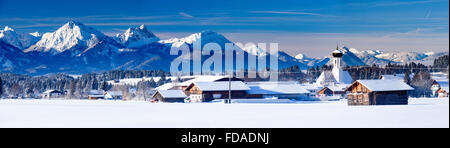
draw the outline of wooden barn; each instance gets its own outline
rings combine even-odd
[[[327,86],[318,91],[317,94],[320,96],[327,96],[340,95],[344,95],[346,94],[345,89],[346,89],[348,85],[334,85],[330,86]]]
[[[112,100],[121,100],[123,99],[123,95],[122,91],[106,91],[104,95],[105,99]]]
[[[104,96],[105,92],[102,90],[90,90],[88,93],[88,99],[90,100],[94,100],[103,99],[105,98],[105,94]]]
[[[229,97],[229,88],[230,90],[229,82],[223,81],[219,81],[221,82],[195,82],[190,85],[186,88],[185,93],[189,95],[190,100],[193,102],[209,102],[215,99],[228,99]],[[247,94],[246,91],[250,90],[250,89],[246,84],[241,81],[231,81],[231,98],[234,99],[240,99],[245,98]]]
[[[178,103],[184,103],[187,96],[182,90],[158,90],[152,97],[155,102],[161,102]]]
[[[43,96],[41,97],[46,98],[55,98],[59,97],[64,94],[63,92],[56,90],[48,90],[44,92],[43,91]]]
[[[349,86],[345,91],[349,93],[347,95],[348,101],[348,105],[408,105],[408,91],[413,90],[413,88],[407,84],[400,80],[358,80]]]

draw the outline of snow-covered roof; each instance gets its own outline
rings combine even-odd
[[[316,91],[323,88],[323,86],[316,83],[311,84],[307,83],[302,83],[304,84],[300,84],[301,86],[307,90],[311,91],[315,90],[313,91]]]
[[[331,53],[344,53],[340,50],[335,50]]]
[[[221,82],[194,82],[193,84],[197,86],[200,90],[205,91],[224,91],[229,90],[229,83],[228,81],[225,81]],[[235,91],[239,91],[250,90],[250,88],[244,83],[240,81],[232,81],[231,84],[231,90]]]
[[[102,90],[90,90],[88,93],[88,95],[104,95],[104,91]]]
[[[196,82],[213,82],[224,78],[228,78],[228,76],[198,76],[198,77],[191,80],[186,81],[179,84],[179,86],[188,86],[193,83]]]
[[[405,75],[406,74],[396,74],[394,75],[382,75],[382,78],[380,79],[387,80],[393,80],[391,79],[399,80],[403,80]],[[410,75],[410,79],[412,79],[414,75],[415,74],[410,74],[409,77]]]
[[[181,90],[158,90],[157,92],[163,96],[165,98],[185,98],[187,97],[185,93]]]
[[[331,71],[323,71],[319,77],[317,78],[316,83],[317,85],[328,86],[326,85],[343,84],[351,84],[353,80],[348,71],[344,71],[341,69],[334,69]]]
[[[369,90],[374,91],[392,91],[409,90],[413,90],[413,88],[407,84],[402,81],[398,80],[358,80],[357,82],[361,83],[361,84],[369,89]]]
[[[123,95],[122,91],[107,91],[107,95],[108,94],[112,96],[122,96]]]
[[[331,71],[326,71],[322,72],[320,76],[317,78],[316,83],[316,84],[320,85],[324,85],[332,83],[337,83],[337,82]]]
[[[309,91],[305,89],[302,85],[290,82],[256,82],[258,83],[253,82],[251,83],[247,83],[251,90],[247,91],[250,94],[301,94],[310,93]]]
[[[169,82],[171,83],[166,83],[154,89],[159,90],[168,90],[176,86],[175,85],[173,82]]]
[[[326,87],[334,92],[342,91],[346,91],[344,90],[349,86],[351,85],[349,84],[338,84],[334,85],[326,86]]]
[[[45,93],[43,94],[48,93],[62,93],[60,91],[54,90],[48,90],[42,93]]]

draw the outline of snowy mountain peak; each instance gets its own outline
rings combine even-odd
[[[120,43],[129,48],[138,47],[155,42],[159,41],[160,39],[150,31],[149,31],[145,25],[140,25],[142,26],[127,29],[124,33],[120,34],[117,34],[114,38],[116,41]]]
[[[192,34],[184,38],[172,38],[167,40],[163,40],[159,42],[161,43],[172,44],[172,46],[177,47],[179,47],[184,44],[192,44],[197,41],[201,41],[202,46],[208,43],[216,43],[222,46],[224,46],[225,43],[232,43],[222,35],[216,32],[212,31],[203,31],[201,32]]]
[[[33,51],[37,51],[50,52],[54,54],[60,53],[72,48],[78,45],[82,47],[91,47],[96,44],[101,40],[108,38],[107,36],[100,32],[96,30],[81,23],[73,21],[70,21],[64,25],[54,32],[50,33],[45,33],[39,42],[37,42],[35,46],[30,48],[26,50],[26,52]],[[77,52],[73,54],[78,54]]]
[[[426,54],[424,55],[431,56],[437,54],[434,52],[427,52],[423,54]]]
[[[303,54],[299,54],[295,56],[295,58],[300,60],[304,59],[305,55]]]
[[[142,30],[147,30],[145,24],[142,24],[139,28]]]
[[[15,30],[9,27],[10,26],[5,26],[3,30],[4,31],[13,31]]]
[[[35,37],[41,37],[42,36],[39,32],[35,32],[33,33],[28,33],[31,35]]]
[[[22,49],[27,48],[35,43],[39,40],[39,37],[36,37],[29,34],[25,34],[16,32],[14,29],[8,26],[7,26],[2,30],[0,30],[0,40],[2,40],[6,43],[11,45],[17,48]]]
[[[256,56],[265,56],[269,54],[267,53],[269,52],[265,51],[258,46],[254,44],[253,45],[242,47],[241,48],[248,53]]]

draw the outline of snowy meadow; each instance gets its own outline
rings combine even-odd
[[[326,102],[300,102],[285,104],[246,104],[242,103],[228,104],[218,103],[178,104],[141,102],[137,101],[73,100],[0,100],[0,127],[31,127],[35,128],[56,127],[70,127],[79,128],[84,127],[93,128],[97,127],[104,128],[114,127],[137,128],[160,128],[164,127],[173,128],[308,128],[312,127],[327,128],[335,127],[339,128],[348,127],[386,127],[417,128],[421,127],[430,128],[436,127],[449,128],[449,99],[413,98],[408,105],[400,106],[348,106],[346,101]]]

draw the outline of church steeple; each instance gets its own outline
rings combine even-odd
[[[336,51],[337,50],[339,50],[339,45],[337,41]]]

